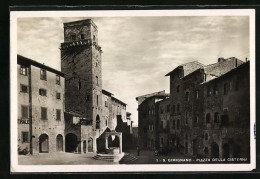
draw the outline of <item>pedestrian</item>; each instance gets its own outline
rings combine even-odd
[[[141,155],[140,154],[140,150],[138,146],[137,147],[137,156]]]

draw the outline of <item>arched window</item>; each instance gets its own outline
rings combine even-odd
[[[219,123],[220,122],[219,118],[219,114],[220,113],[216,112],[214,114],[214,123]]]
[[[211,118],[210,113],[207,113],[206,118],[206,124],[210,123]]]
[[[178,85],[177,88],[177,92],[180,92],[180,85]]]
[[[177,112],[180,112],[180,104],[177,104]]]
[[[173,129],[175,129],[175,120],[173,120],[172,122],[173,126],[172,124]]]
[[[209,153],[208,147],[205,147],[204,149],[204,153],[207,154]]]
[[[187,110],[185,113],[185,123],[188,124],[188,116],[189,114]]]
[[[189,101],[189,93],[188,90],[185,94],[185,101]]]
[[[98,114],[96,117],[96,129],[100,129],[100,118]]]
[[[81,80],[79,78],[78,85],[78,89],[81,89]]]
[[[194,119],[194,123],[198,123],[198,115],[196,115]]]
[[[208,135],[209,134],[205,133],[205,140],[208,140]]]
[[[175,105],[173,105],[173,109],[172,107],[173,110],[173,113],[175,113]]]
[[[180,127],[180,120],[177,120],[177,129],[181,128]]]

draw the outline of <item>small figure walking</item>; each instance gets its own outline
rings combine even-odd
[[[137,156],[141,155],[140,154],[140,150],[138,146],[137,147]]]

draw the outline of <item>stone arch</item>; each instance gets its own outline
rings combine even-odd
[[[93,138],[89,137],[91,138],[88,138],[88,146],[87,144],[88,148],[88,152],[93,152]]]
[[[219,158],[219,147],[217,143],[215,142],[214,141],[211,145],[211,157],[214,158]]]
[[[214,123],[219,123],[220,122],[219,118],[219,114],[220,113],[216,112],[214,114]]]
[[[227,143],[223,144],[222,148],[223,154],[223,158],[229,158],[229,145],[230,144]]]
[[[56,138],[56,150],[59,151],[63,151],[63,136],[60,134],[58,134]]]
[[[45,134],[41,134],[39,137],[39,152],[42,153],[48,153],[49,151],[49,139],[48,135],[44,133]]]
[[[77,151],[78,144],[77,140],[77,136],[76,135],[72,133],[68,133],[65,137],[65,151],[68,152],[73,152]]]

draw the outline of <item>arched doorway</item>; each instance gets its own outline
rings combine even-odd
[[[63,137],[60,133],[58,136],[57,134],[56,141],[56,150],[59,151],[63,151]]]
[[[188,154],[188,144],[189,143],[185,142],[185,154]]]
[[[86,145],[86,140],[84,140],[83,143],[83,152],[86,153],[86,149],[87,143]]]
[[[194,139],[193,142],[193,154],[195,157],[198,153],[199,148],[198,150],[199,147],[199,144],[198,139]]]
[[[93,140],[94,139],[90,138],[88,140],[88,152],[93,152]]]
[[[65,151],[68,152],[74,152],[76,151],[78,146],[77,137],[75,134],[71,133],[70,133],[66,135],[65,138]]]
[[[234,145],[233,148],[233,157],[235,158],[239,158],[240,157],[241,149],[239,145]]]
[[[48,153],[49,151],[49,146],[48,135],[46,134],[41,134],[39,138],[39,152],[42,153]]]
[[[230,144],[226,143],[222,146],[223,152],[223,158],[229,158],[229,145]]]
[[[100,118],[98,114],[96,117],[96,129],[100,129]]]
[[[217,143],[215,142],[214,141],[211,145],[211,157],[214,158],[218,158],[219,156],[219,147]]]

